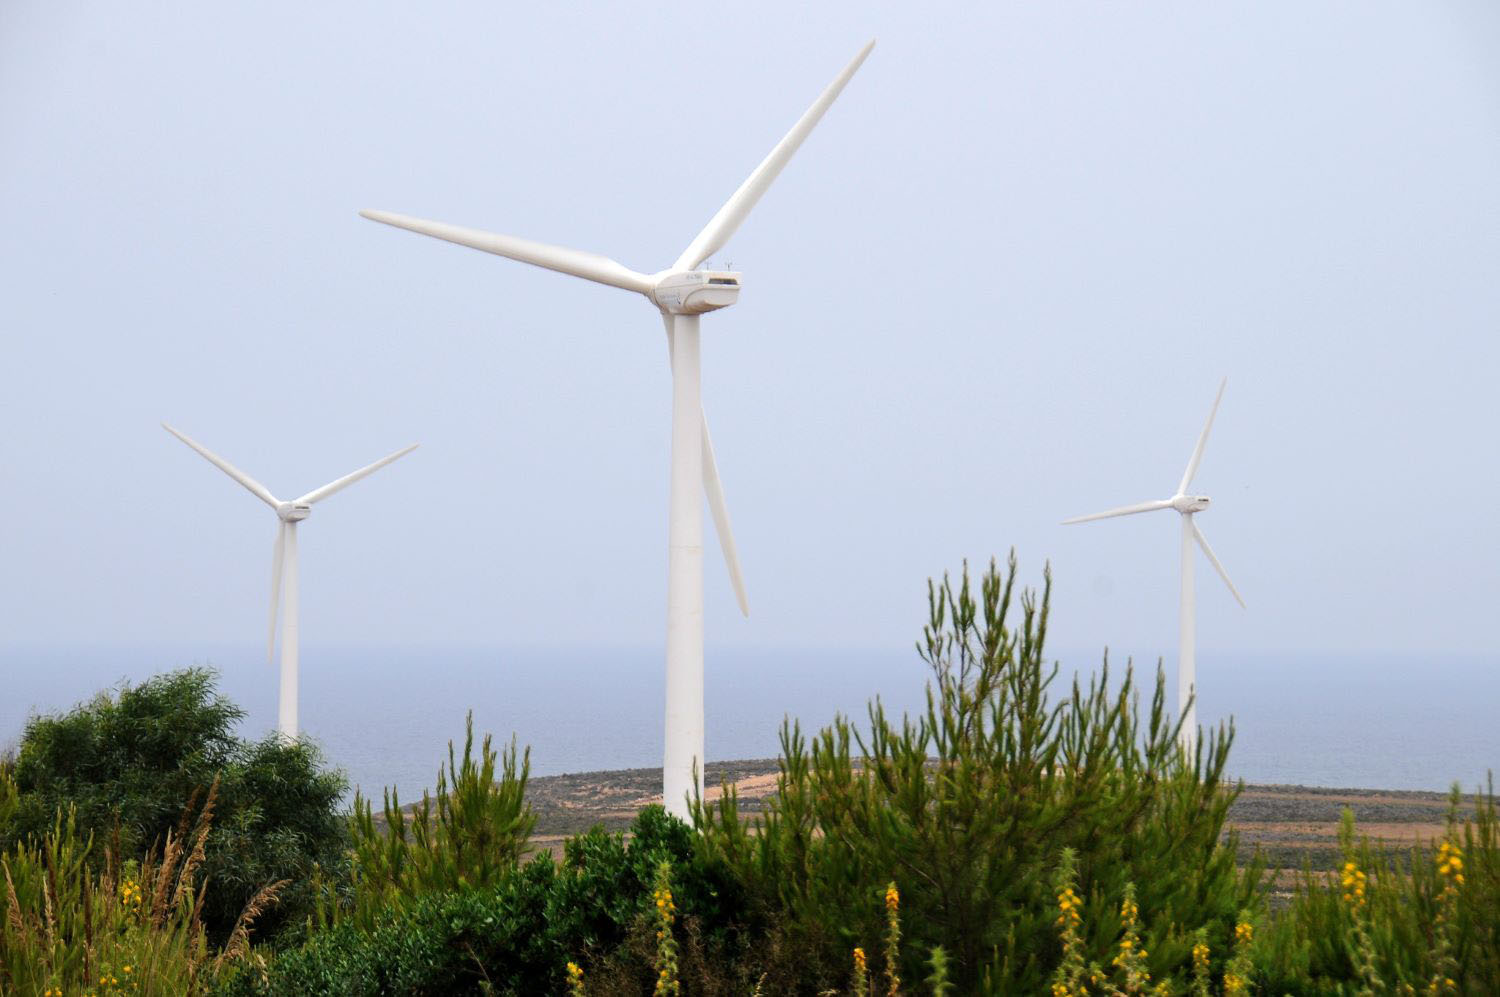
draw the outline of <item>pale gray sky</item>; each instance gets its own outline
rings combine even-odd
[[[1054,643],[1153,657],[1176,649],[1177,521],[1166,513],[1064,529],[1062,517],[1171,494],[1222,374],[1230,383],[1197,485],[1216,505],[1199,520],[1251,607],[1242,612],[1200,561],[1199,640],[1209,650],[1494,650],[1500,569],[1497,371],[1500,367],[1500,17],[1491,3],[828,5],[120,5],[12,0],[0,7],[0,643],[254,642],[263,630],[274,520],[270,512],[156,426],[167,419],[280,492],[298,494],[414,440],[423,449],[317,509],[302,535],[305,642],[656,645],[663,634],[669,381],[659,319],[639,298],[361,221],[359,208],[385,208],[597,251],[647,272],[667,265],[867,37],[879,47],[722,256],[746,274],[741,304],[705,320],[705,396],[749,584],[752,618],[738,618],[716,551],[707,565],[709,647],[902,645],[920,630],[926,576],[1017,546],[1029,580],[1051,559],[1056,576]]]

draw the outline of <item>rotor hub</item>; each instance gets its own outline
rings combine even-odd
[[[290,502],[281,502],[276,509],[277,515],[284,522],[297,522],[307,519],[311,512],[311,506],[304,504],[298,504]]]

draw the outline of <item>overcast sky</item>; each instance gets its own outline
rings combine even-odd
[[[301,531],[305,643],[655,645],[664,638],[670,385],[660,320],[639,297],[369,223],[359,208],[394,210],[591,250],[648,273],[666,266],[868,37],[877,49],[718,261],[744,271],[741,303],[704,320],[705,399],[744,563],[753,615],[740,619],[712,538],[706,552],[709,647],[901,646],[919,634],[928,576],[1017,547],[1026,579],[1055,570],[1053,644],[1154,657],[1175,652],[1178,521],[1170,512],[1063,528],[1061,518],[1172,494],[1222,376],[1229,384],[1195,489],[1215,499],[1199,522],[1250,605],[1243,612],[1200,560],[1200,644],[1235,651],[1500,651],[1500,446],[1500,17],[1491,3],[1395,3],[862,5],[98,4],[8,0],[0,20],[0,644],[254,642],[263,633],[274,515],[157,426],[166,419],[289,497],[415,441],[422,449],[319,507]]]

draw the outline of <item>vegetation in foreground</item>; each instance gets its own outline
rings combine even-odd
[[[1018,592],[1012,564],[932,586],[920,652],[930,671],[926,711],[895,721],[874,701],[862,724],[841,716],[813,736],[785,726],[776,795],[747,820],[731,788],[684,823],[648,806],[624,835],[596,829],[568,840],[559,859],[528,847],[535,819],[526,801],[529,757],[468,735],[415,811],[387,792],[380,817],[358,796],[351,816],[335,813],[343,781],[320,770],[307,744],[239,743],[227,732],[238,716],[202,672],[175,673],[29,725],[16,760],[0,767],[0,993],[418,994],[1377,994],[1500,993],[1500,846],[1492,786],[1461,820],[1456,789],[1446,835],[1430,847],[1396,855],[1361,838],[1346,817],[1337,874],[1305,872],[1289,904],[1271,911],[1262,864],[1239,865],[1225,818],[1239,788],[1222,779],[1234,732],[1211,731],[1191,758],[1181,753],[1158,673],[1144,714],[1132,672],[1060,689],[1044,654],[1050,591]]]

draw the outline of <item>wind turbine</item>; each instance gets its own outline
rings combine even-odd
[[[703,263],[729,240],[865,60],[874,45],[872,40],[858,53],[668,268],[651,274],[634,271],[609,258],[587,252],[385,212],[361,211],[368,219],[639,294],[660,311],[664,322],[673,377],[667,614],[665,740],[663,783],[664,803],[669,812],[686,817],[688,795],[695,790],[701,797],[704,750],[702,540],[700,485],[704,489],[740,609],[748,617],[748,605],[717,466],[701,401],[700,314],[735,304],[741,285],[739,272],[701,269]]]
[[[1064,525],[1172,508],[1181,514],[1181,553],[1178,709],[1188,704],[1181,735],[1182,744],[1189,755],[1194,751],[1196,742],[1195,651],[1195,613],[1193,544],[1197,543],[1243,609],[1245,603],[1194,520],[1196,514],[1208,508],[1210,500],[1208,496],[1186,494],[1199,467],[1214,419],[1227,383],[1227,378],[1222,381],[1209,416],[1202,430],[1175,494],[1170,498],[1146,502],[1065,520]]]
[[[283,593],[285,598],[285,618],[281,648],[278,729],[288,740],[298,736],[298,676],[299,662],[298,563],[297,524],[310,516],[312,505],[340,491],[417,448],[414,444],[290,501],[279,500],[261,484],[170,425],[163,423],[165,429],[227,474],[274,510],[279,521],[273,555],[268,642],[268,663],[274,659],[278,610]]]

